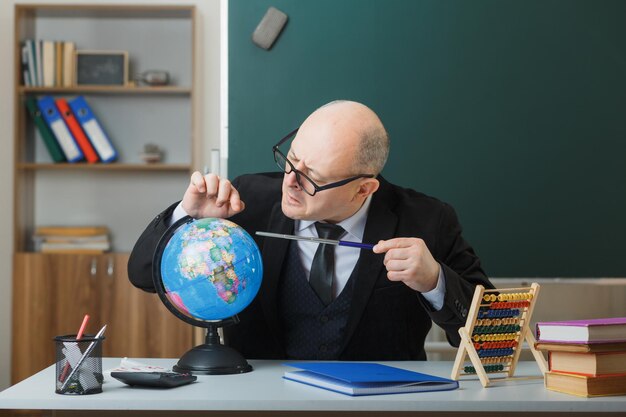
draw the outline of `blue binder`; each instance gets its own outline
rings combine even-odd
[[[285,363],[284,365],[301,369],[301,371],[293,371],[285,372],[283,378],[352,396],[389,394],[417,392],[440,391],[458,389],[457,381],[380,364],[359,362],[299,362],[297,363]]]
[[[50,96],[44,96],[37,101],[37,105],[39,108],[42,116],[54,134],[68,162],[76,162],[80,161],[84,158],[83,154],[56,107],[54,98]]]
[[[78,121],[98,154],[102,162],[111,162],[118,158],[118,154],[106,133],[96,118],[90,107],[83,96],[79,96],[74,99],[69,101],[69,105]]]

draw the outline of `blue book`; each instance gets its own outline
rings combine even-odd
[[[71,109],[96,151],[102,162],[113,162],[118,156],[117,152],[104,130],[96,118],[92,110],[83,96],[79,96],[68,102]]]
[[[451,390],[459,388],[457,381],[380,364],[374,363],[350,362],[298,362],[296,363],[285,363],[284,365],[300,369],[300,371],[289,371],[284,373],[283,378],[336,392],[353,396],[435,391]]]
[[[53,97],[49,96],[41,97],[37,102],[37,105],[40,109],[41,115],[48,125],[53,133],[64,154],[67,161],[70,162],[75,162],[80,161],[84,158],[83,154],[60,114],[57,108]]]

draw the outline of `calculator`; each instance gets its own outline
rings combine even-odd
[[[197,377],[187,373],[165,372],[126,372],[112,371],[111,376],[128,385],[133,386],[163,388],[171,388],[191,383],[197,380]]]

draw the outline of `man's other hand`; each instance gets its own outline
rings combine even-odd
[[[390,281],[401,281],[411,288],[422,293],[428,292],[434,289],[437,285],[439,275],[440,265],[432,256],[424,241],[418,238],[396,238],[385,241],[381,240],[373,248],[374,253],[385,253],[384,264],[388,272],[387,276]]]

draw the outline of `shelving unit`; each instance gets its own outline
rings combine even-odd
[[[198,168],[200,151],[194,122],[196,73],[195,55],[196,10],[192,6],[93,5],[20,4],[15,6],[14,85],[14,179],[13,360],[12,383],[19,381],[53,362],[52,336],[75,333],[85,312],[91,315],[90,329],[109,323],[103,355],[138,357],[175,357],[188,350],[193,344],[193,329],[169,314],[156,296],[143,293],[130,285],[126,271],[128,255],[140,233],[154,215],[182,196],[191,171]],[[129,52],[131,75],[148,70],[164,70],[169,72],[172,85],[155,87],[141,85],[115,86],[30,87],[21,85],[21,43],[27,39],[74,41],[78,50],[123,50]],[[69,98],[81,95],[85,97],[119,153],[119,159],[111,164],[53,163],[24,105],[25,98],[45,95]],[[45,225],[106,225],[110,229],[113,252],[101,255],[45,254],[35,252],[32,237],[35,227]],[[154,143],[166,152],[162,163],[146,164],[140,157],[144,144]],[[38,333],[23,327],[22,323],[35,323]]]

